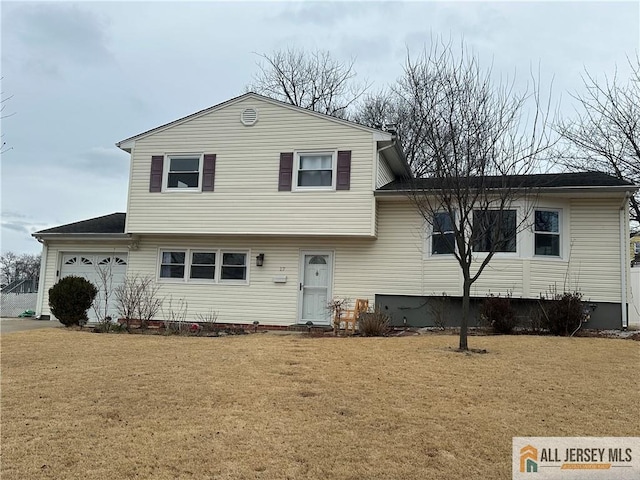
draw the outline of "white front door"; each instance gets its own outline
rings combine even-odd
[[[330,325],[331,313],[328,306],[331,296],[332,256],[330,252],[303,252],[301,254],[300,276],[299,319],[300,323],[312,322],[316,325]]]

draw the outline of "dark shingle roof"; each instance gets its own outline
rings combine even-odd
[[[41,234],[78,234],[82,233],[99,234],[124,234],[126,213],[113,213],[111,214],[102,216],[76,222],[35,232],[34,236]]]
[[[576,173],[561,173],[503,176],[473,177],[468,178],[471,188],[479,186],[482,181],[486,188],[536,188],[540,189],[567,188],[617,187],[626,187],[630,190],[634,190],[634,184],[601,172],[580,172]],[[437,178],[423,178],[410,180],[397,180],[387,184],[377,190],[381,192],[396,192],[416,190],[416,191],[436,189],[440,187],[441,180]]]

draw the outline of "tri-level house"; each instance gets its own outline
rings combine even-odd
[[[81,275],[94,280],[98,267],[110,265],[115,287],[127,276],[151,276],[164,298],[188,303],[188,318],[195,320],[197,313],[217,312],[219,322],[286,326],[298,323],[330,324],[328,303],[332,298],[366,299],[391,315],[395,324],[429,325],[434,323],[426,306],[429,298],[445,294],[454,299],[461,295],[462,276],[454,258],[437,247],[444,232],[432,232],[411,204],[402,185],[412,175],[393,134],[292,106],[252,93],[246,94],[119,142],[117,146],[131,155],[127,213],[116,213],[36,232],[34,236],[44,245],[37,314],[49,316],[47,290],[65,275]],[[498,253],[473,287],[473,295],[480,298],[490,293],[511,294],[514,298],[535,299],[551,287],[579,289],[593,307],[592,322],[601,326],[626,327],[626,305],[628,301],[628,227],[625,198],[636,186],[601,174],[550,175],[533,214],[546,220],[518,233],[507,251]]]

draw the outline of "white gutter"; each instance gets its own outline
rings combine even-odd
[[[629,194],[627,194],[620,209],[620,218],[621,260],[621,301],[622,327],[625,331],[628,327],[627,304],[627,271],[629,267],[629,263],[627,259],[629,251],[629,242],[627,233],[628,221],[628,216]]]
[[[44,295],[44,290],[46,270],[48,250],[48,246],[46,242],[39,240],[43,246],[42,250],[40,268],[38,288],[36,304],[36,318],[39,318],[42,314],[42,306]]]

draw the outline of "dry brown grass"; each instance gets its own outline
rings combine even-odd
[[[640,343],[627,340],[514,336],[471,338],[471,346],[488,349],[489,354],[460,354],[450,349],[458,340],[450,335],[395,338],[312,338],[269,334],[219,338],[188,338],[129,335],[98,335],[57,329],[15,333],[2,337],[2,479],[233,479],[495,479],[510,478],[512,436],[629,436],[638,434],[637,402],[640,391],[637,372],[640,358]]]

